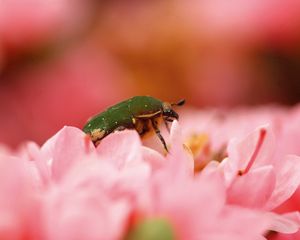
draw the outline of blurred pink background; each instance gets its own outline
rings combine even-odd
[[[231,1],[211,0],[120,1],[64,0],[1,0],[0,7],[0,141],[14,147],[29,139],[42,143],[64,125],[82,126],[90,116],[123,99],[136,95],[151,95],[167,101],[173,101],[184,98],[191,107],[219,107],[223,108],[272,103],[292,105],[300,100],[300,0]]]

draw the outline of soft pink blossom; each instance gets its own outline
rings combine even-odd
[[[35,182],[36,180],[31,173],[29,163],[23,159],[7,155],[0,155],[0,168],[1,172],[0,183],[0,209],[1,213],[0,218],[0,239],[39,239],[40,219],[39,211],[40,207],[39,201],[40,197],[40,192],[35,189]]]
[[[96,149],[91,142],[82,131],[74,127],[65,127],[40,147],[33,143],[28,143],[18,152],[18,156],[26,166],[20,169],[26,171],[26,178],[29,182],[32,190],[24,192],[29,195],[29,203],[34,205],[32,210],[37,215],[36,232],[27,227],[30,236],[37,236],[43,239],[100,239],[105,236],[109,239],[119,239],[128,235],[139,225],[151,219],[160,223],[161,218],[169,227],[169,231],[180,239],[257,239],[261,239],[270,226],[270,217],[258,210],[232,205],[226,203],[227,196],[226,185],[220,172],[213,175],[205,174],[194,176],[191,153],[182,141],[183,136],[176,120],[172,125],[169,141],[169,154],[164,156],[153,150],[144,147],[136,131],[124,131],[111,134],[101,141]],[[35,201],[30,200],[34,195],[38,195]],[[14,231],[18,234],[22,233],[19,228]],[[17,199],[24,205],[24,198]],[[25,225],[13,223],[13,227]],[[2,195],[1,199],[6,200],[8,196]],[[15,216],[21,217],[18,211]],[[25,215],[26,221],[29,216]]]
[[[175,236],[180,239],[241,239],[261,239],[261,236],[268,227],[268,219],[258,212],[234,206],[229,206],[225,204],[226,200],[226,189],[221,177],[207,178],[199,176],[194,179],[187,175],[185,170],[181,167],[180,158],[176,161],[172,161],[173,169],[178,168],[176,172],[170,167],[157,171],[148,184],[150,185],[139,197],[137,207],[139,215],[145,218],[161,218],[165,219],[171,224]],[[249,227],[243,227],[238,223],[243,222]],[[138,218],[137,223],[143,220]],[[258,225],[256,221],[261,221]]]
[[[82,1],[74,0],[53,1],[29,0],[20,1],[16,0],[6,0],[0,2],[0,46],[3,45],[8,48],[16,49],[32,47],[38,45],[42,45],[51,41],[60,41],[79,30],[80,26],[84,25],[87,16],[88,5],[83,3]]]
[[[205,22],[205,28],[198,31],[203,31],[213,39],[223,38],[238,42],[249,43],[253,44],[259,41],[268,41],[273,44],[286,44],[286,42],[297,39],[297,35],[294,33],[298,31],[299,23],[299,14],[300,5],[298,1],[294,0],[288,0],[283,2],[278,0],[272,1],[268,0],[264,1],[260,1],[256,0],[252,1],[231,1],[228,3],[219,0],[207,1],[199,1],[195,0],[188,3],[183,3],[182,8],[186,14],[186,18],[193,22]]]
[[[296,232],[299,228],[299,209],[297,200],[297,194],[300,181],[300,160],[299,156],[298,139],[300,135],[297,127],[299,118],[299,107],[289,109],[274,106],[249,109],[238,109],[229,111],[213,110],[207,110],[199,111],[197,117],[190,118],[188,115],[182,120],[186,139],[193,139],[193,135],[201,139],[204,136],[205,141],[195,148],[194,156],[196,161],[200,162],[203,166],[207,165],[202,171],[209,174],[220,168],[224,175],[228,193],[227,199],[228,203],[256,209],[260,209],[264,211],[273,219],[270,229],[285,233],[289,233]],[[281,216],[276,214],[280,212]]]
[[[300,181],[299,173],[300,164],[299,157],[290,155],[281,161],[273,157],[276,146],[275,136],[270,127],[263,125],[245,137],[230,138],[227,148],[228,156],[219,163],[210,161],[199,174],[194,175],[194,163],[191,151],[184,141],[185,136],[176,120],[172,125],[170,135],[167,139],[169,152],[164,155],[143,145],[136,131],[126,130],[110,134],[95,148],[91,141],[80,129],[73,127],[64,127],[40,147],[32,142],[25,144],[16,154],[15,160],[5,162],[5,168],[14,163],[20,171],[6,172],[8,180],[2,181],[2,184],[9,183],[4,189],[5,193],[9,186],[12,190],[2,196],[3,208],[11,217],[25,219],[29,226],[19,222],[4,223],[2,228],[3,236],[10,236],[14,233],[17,239],[24,234],[24,228],[29,239],[41,238],[46,239],[67,239],[79,238],[98,239],[105,236],[111,239],[119,239],[126,236],[134,237],[139,226],[151,222],[161,227],[168,233],[182,239],[260,239],[271,230],[284,233],[293,233],[299,229],[299,214],[295,212],[280,214],[273,212],[275,208],[286,201],[296,191]],[[23,190],[17,191],[20,196],[15,199],[15,174],[21,175]],[[1,158],[8,159],[9,150],[2,150]],[[24,208],[35,213],[35,218],[20,210]],[[6,203],[12,203],[14,207],[8,208]],[[32,224],[38,227],[32,229]]]

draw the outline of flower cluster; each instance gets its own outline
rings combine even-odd
[[[269,125],[256,125],[257,121],[248,123],[256,128],[244,135],[243,121],[237,122],[222,118],[223,123],[230,124],[241,131],[232,129],[232,134],[222,134],[223,138],[212,145],[213,137],[218,132],[224,131],[224,126],[211,124],[217,114],[209,120],[211,125],[201,129],[194,126],[193,138],[185,120],[180,127],[177,121],[173,121],[168,142],[169,153],[164,154],[143,145],[136,131],[128,130],[113,133],[102,140],[100,144],[96,147],[79,128],[65,127],[40,147],[32,142],[26,143],[18,152],[12,152],[4,147],[0,149],[0,239],[99,239],[107,240],[122,239],[126,240],[151,239],[169,240],[174,239],[208,240],[263,239],[284,236],[297,232],[300,226],[300,218],[298,211],[280,212],[277,208],[288,201],[300,185],[300,156],[286,154],[286,150],[291,150],[286,142],[294,136],[291,125],[283,126],[284,115],[281,111],[256,119],[268,119]],[[221,154],[214,154],[221,151],[219,147],[225,144]],[[251,113],[240,116],[251,118]],[[198,121],[196,115],[192,121]]]

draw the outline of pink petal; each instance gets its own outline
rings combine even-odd
[[[94,148],[91,142],[87,139],[85,134],[79,129],[74,127],[67,127],[62,128],[59,132],[47,141],[42,147],[42,152],[47,158],[48,164],[52,162],[52,177],[56,180],[60,180],[72,166],[76,163],[84,160],[88,154],[92,152]]]
[[[242,234],[236,233],[210,233],[212,234],[207,234],[201,235],[201,239],[217,240],[241,240],[239,239],[248,240],[265,240],[267,239],[262,236],[254,236]]]
[[[150,174],[151,173],[149,164],[142,161],[134,164],[128,164],[121,169],[117,169],[111,162],[107,161],[99,161],[99,157],[95,157],[88,160],[90,161],[81,162],[77,163],[68,173],[61,183],[64,187],[82,189],[88,188],[91,186],[97,186],[98,191],[102,191],[108,195],[114,198],[135,198],[135,196],[139,191],[143,190],[146,184],[149,180]]]
[[[202,177],[203,176],[212,177],[216,174],[221,174],[221,173],[223,174],[222,170],[221,172],[219,166],[219,162],[215,161],[210,161],[201,172]]]
[[[182,132],[180,127],[178,123],[179,122],[175,120],[172,124],[170,134],[170,151],[168,155],[167,156],[167,160],[170,165],[170,168],[172,168],[174,173],[177,172],[192,174],[194,173],[194,160],[191,151],[184,144]]]
[[[1,155],[0,158],[0,212],[0,239],[23,239],[25,234],[32,235],[32,226],[37,229],[39,226],[38,212],[37,204],[38,206],[37,196],[40,192],[35,188],[36,182],[36,174],[32,172],[31,167],[26,160],[19,158]]]
[[[236,234],[236,237],[240,235],[240,239],[261,239],[262,235],[267,232],[270,225],[270,218],[263,212],[232,205],[227,205],[225,209],[223,210],[222,215],[223,217],[219,223],[215,228],[213,233],[219,233],[226,232],[233,235]]]
[[[46,227],[47,239],[89,239],[93,240],[100,239],[120,239],[123,232],[126,226],[126,220],[131,208],[129,204],[126,200],[114,200],[109,198],[95,185],[90,185],[83,188],[70,188],[66,187],[55,189],[47,196],[44,212],[44,219]]]
[[[277,168],[276,186],[274,191],[266,207],[266,208],[271,210],[278,206],[290,197],[292,196],[292,195],[296,190],[299,186],[300,182],[300,158],[299,156],[289,155],[281,162],[280,162],[278,167]]]
[[[109,135],[101,141],[97,148],[97,152],[99,156],[102,160],[106,160],[111,162],[113,164],[118,168],[122,168],[123,167],[131,162],[137,162],[142,161],[142,155],[141,148],[142,146],[140,138],[137,132],[133,130],[125,130],[123,131],[118,131]]]
[[[220,170],[223,172],[225,182],[226,186],[228,186],[229,187],[234,179],[236,178],[238,170],[237,166],[233,163],[231,163],[231,159],[227,158],[223,159],[221,163],[219,165]]]
[[[86,188],[92,185],[97,185],[98,189],[105,191],[110,188],[114,185],[118,178],[119,172],[114,166],[107,162],[101,161],[97,158],[92,158],[88,160],[90,161],[85,161],[76,163],[64,178],[61,183],[64,187],[81,188]]]
[[[268,212],[267,215],[271,219],[271,223],[270,230],[277,231],[277,232],[289,234],[294,233],[298,231],[300,226],[300,217],[299,212],[294,212],[280,215],[272,212]]]
[[[256,146],[258,141],[261,129],[265,129],[267,131],[265,139],[259,151],[256,159],[253,166],[254,168],[258,166],[269,165],[273,164],[272,159],[273,161],[272,155],[274,151],[274,146],[275,148],[274,142],[275,140],[274,135],[269,126],[262,126],[251,133],[243,139],[239,140],[240,139],[234,139],[229,142],[228,149],[228,155],[230,160],[229,163],[235,167],[237,171],[245,169],[249,161],[250,157],[251,157]]]
[[[41,153],[39,146],[35,143],[33,142],[29,142],[25,144],[21,154],[22,154],[24,159],[27,159],[28,163],[32,164],[32,167],[36,168],[37,173],[39,176],[40,185],[46,185],[50,182],[51,176],[50,166],[48,164],[47,166],[46,158],[42,152]]]
[[[154,150],[150,148],[146,147],[142,147],[142,150],[143,160],[149,164],[151,167],[153,172],[154,171],[159,169],[163,166],[162,165],[166,163],[166,160],[161,154]]]
[[[117,182],[113,187],[111,190],[112,194],[117,195],[115,194],[125,197],[125,196],[130,197],[130,199],[136,198],[137,194],[142,191],[145,191],[145,187],[149,182],[151,174],[151,170],[149,165],[146,163],[141,162],[140,164],[136,164],[134,165],[128,166],[120,171],[118,177],[119,177]]]
[[[224,206],[225,198],[225,190],[221,180],[220,182],[218,178],[210,179],[209,183],[206,178],[204,182],[203,179],[199,178],[199,181],[193,183],[189,182],[179,181],[173,179],[173,183],[166,189],[162,189],[162,193],[159,194],[159,198],[154,200],[154,206],[159,206],[161,212],[167,214],[170,218],[182,239],[200,239],[198,237],[206,232],[215,224],[221,210]],[[205,220],[200,217],[205,215]],[[201,191],[197,189],[201,187]]]
[[[265,206],[271,195],[274,189],[276,180],[274,171],[272,166],[266,166],[251,171],[246,174],[241,176],[237,176],[228,190],[228,203],[235,204],[247,207],[254,208],[261,208]]]

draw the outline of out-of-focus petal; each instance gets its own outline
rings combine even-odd
[[[46,203],[44,211],[45,223],[45,228],[48,239],[89,239],[93,240],[105,238],[106,239],[120,239],[126,225],[124,224],[130,210],[130,206],[126,200],[112,200],[100,190],[97,188],[97,184],[95,185],[92,184],[88,186],[80,186],[68,188],[68,187],[55,189],[47,195]]]
[[[263,208],[268,201],[274,189],[276,180],[276,176],[274,170],[272,166],[266,166],[251,171],[243,176],[237,176],[230,186],[228,190],[228,203],[235,204],[251,208]]]
[[[52,176],[53,180],[60,180],[73,165],[78,162],[83,161],[86,159],[87,154],[91,153],[94,149],[92,142],[88,140],[85,134],[79,129],[74,127],[69,127],[67,126],[63,128],[43,145],[41,149],[43,154],[48,158],[47,160],[48,164],[51,164]]]
[[[292,155],[288,155],[283,161],[279,163],[279,166],[277,166],[277,170],[276,185],[275,189],[267,205],[267,209],[273,209],[278,206],[290,197],[296,190],[299,186],[300,182],[300,157],[298,156]]]
[[[239,239],[248,240],[265,240],[267,239],[262,236],[254,236],[248,235],[250,236],[240,234],[238,233],[214,233],[206,235],[202,236],[201,235],[202,239],[217,240],[241,240]]]
[[[20,158],[8,156],[0,156],[0,213],[0,239],[22,239],[34,237],[34,229],[37,229],[36,232],[40,232],[39,225],[40,222],[38,210],[38,197],[40,192],[35,187],[36,175],[32,172],[30,167],[27,162]]]
[[[154,150],[150,148],[146,147],[142,147],[142,150],[143,160],[148,163],[151,167],[153,171],[157,170],[161,168],[163,164],[166,164],[166,160],[161,154]]]
[[[169,167],[173,169],[174,173],[177,172],[178,174],[181,173],[193,174],[194,170],[194,162],[192,154],[189,148],[187,148],[184,144],[182,132],[177,121],[175,120],[172,124],[170,132],[170,145],[171,145],[169,154],[167,156],[167,161],[168,161],[170,165]]]
[[[233,139],[229,142],[228,149],[228,155],[230,160],[228,163],[236,167],[236,171],[245,169],[249,162],[249,161],[257,146],[261,132],[262,130],[266,131],[266,136],[264,139],[256,157],[253,167],[256,167],[266,165],[272,165],[273,158],[272,157],[274,150],[275,145],[274,141],[274,135],[271,130],[270,126],[265,125],[258,128],[253,132],[244,138],[240,139]]]
[[[118,168],[122,168],[126,165],[142,161],[141,145],[142,146],[140,138],[137,132],[133,130],[124,130],[122,131],[118,131],[111,134],[104,138],[100,143],[97,148],[97,152],[101,160],[109,161],[113,164]]]
[[[266,232],[270,224],[270,220],[263,212],[245,208],[233,205],[229,205],[223,210],[222,215],[223,217],[219,223],[215,228],[215,231],[212,233],[222,233],[226,232],[236,237],[232,239],[261,239],[262,235]]]
[[[51,178],[51,171],[50,166],[47,162],[47,157],[41,152],[40,148],[36,143],[32,142],[26,142],[19,151],[18,155],[24,159],[32,166],[32,170],[36,172],[37,178],[37,185],[45,186],[50,182]]]
[[[294,233],[298,231],[300,226],[300,219],[299,212],[296,212],[284,214],[280,215],[272,212],[268,212],[267,214],[270,219],[271,219],[271,223],[270,230],[276,231],[282,233],[289,234]]]

